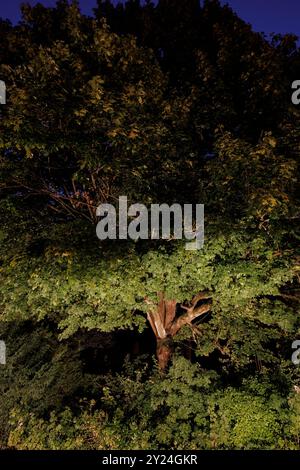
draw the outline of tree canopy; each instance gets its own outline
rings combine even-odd
[[[275,35],[270,39],[255,32],[230,9],[215,0],[205,1],[161,0],[156,4],[127,0],[124,5],[99,0],[94,19],[81,14],[77,3],[59,0],[55,8],[23,5],[21,22],[15,26],[0,20],[0,77],[7,87],[7,104],[0,106],[0,337],[7,342],[7,365],[0,367],[1,415],[0,447],[26,449],[146,449],[204,449],[299,448],[300,422],[300,395],[294,391],[299,384],[299,369],[291,362],[292,343],[300,334],[299,299],[299,171],[300,133],[299,109],[291,103],[291,84],[300,72],[300,54],[295,35]],[[205,204],[205,242],[202,250],[186,251],[184,242],[173,240],[99,241],[96,236],[96,209],[100,203],[115,203],[124,194],[131,203]],[[158,321],[168,330],[162,337],[154,324]]]

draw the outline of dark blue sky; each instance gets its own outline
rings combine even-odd
[[[223,0],[222,3],[229,3],[238,14],[242,18],[253,25],[254,30],[258,31],[262,31],[268,34],[272,32],[281,33],[291,32],[300,36],[300,0]],[[0,16],[4,18],[9,18],[12,22],[17,22],[19,18],[19,6],[22,0],[0,0]],[[81,10],[87,14],[92,14],[92,9],[96,4],[96,0],[80,0]],[[41,3],[47,6],[55,6],[55,0],[41,0]],[[29,3],[33,4],[38,3],[33,0],[29,0]]]

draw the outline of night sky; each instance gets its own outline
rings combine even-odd
[[[242,19],[252,24],[254,30],[264,32],[267,34],[274,32],[279,33],[294,33],[300,36],[300,0],[225,0],[221,3],[229,3]],[[0,0],[0,16],[3,18],[9,18],[14,24],[20,19],[19,11],[19,6],[22,0]],[[96,0],[80,0],[81,9],[86,14],[92,14],[92,9],[96,4]],[[49,6],[55,6],[56,0],[41,0],[40,3]],[[27,3],[34,4],[38,2],[32,0]]]

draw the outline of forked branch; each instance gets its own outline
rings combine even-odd
[[[171,345],[172,339],[184,325],[188,324],[191,325],[194,320],[210,311],[212,302],[212,296],[206,292],[201,292],[194,296],[188,305],[182,303],[181,308],[186,312],[176,317],[176,312],[177,304],[176,300],[166,300],[162,292],[158,293],[159,300],[156,304],[145,297],[145,301],[151,308],[148,312],[147,317],[157,341],[157,355],[160,368],[164,370],[171,356]]]

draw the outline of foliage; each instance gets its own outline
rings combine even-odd
[[[94,401],[83,403],[81,411],[75,416],[68,407],[58,414],[53,412],[48,419],[37,418],[33,413],[25,414],[19,409],[13,412],[11,419],[12,430],[9,440],[10,445],[23,449],[96,449],[100,450],[123,449],[208,449],[279,448],[283,449],[296,448],[298,440],[291,437],[295,429],[292,424],[296,417],[293,406],[289,407],[283,396],[283,391],[266,375],[249,378],[238,387],[221,387],[216,373],[202,370],[182,358],[177,358],[163,380],[155,374],[145,380],[144,372],[130,376],[130,370],[125,369],[125,374],[109,378],[102,390],[101,403],[97,405]]]
[[[75,2],[58,1],[56,8],[24,5],[22,21],[14,27],[8,21],[0,21],[0,78],[7,84],[7,105],[0,108],[0,335],[7,343],[7,366],[0,366],[0,448],[31,449],[299,449],[299,371],[291,362],[291,344],[300,334],[299,303],[299,110],[290,104],[290,81],[300,69],[296,37],[275,35],[270,41],[253,31],[226,6],[222,7],[218,1],[195,2],[160,0],[157,6],[128,0],[124,6],[98,1],[95,18],[84,17]],[[186,251],[184,243],[173,241],[98,241],[95,234],[96,208],[101,202],[112,202],[127,194],[130,203],[205,203],[205,241],[203,250]],[[159,291],[176,306],[177,319],[198,292],[209,292],[212,302],[210,311],[181,329],[173,339],[174,356],[168,369],[162,374],[154,357],[155,339],[147,319],[150,304],[157,305]]]

